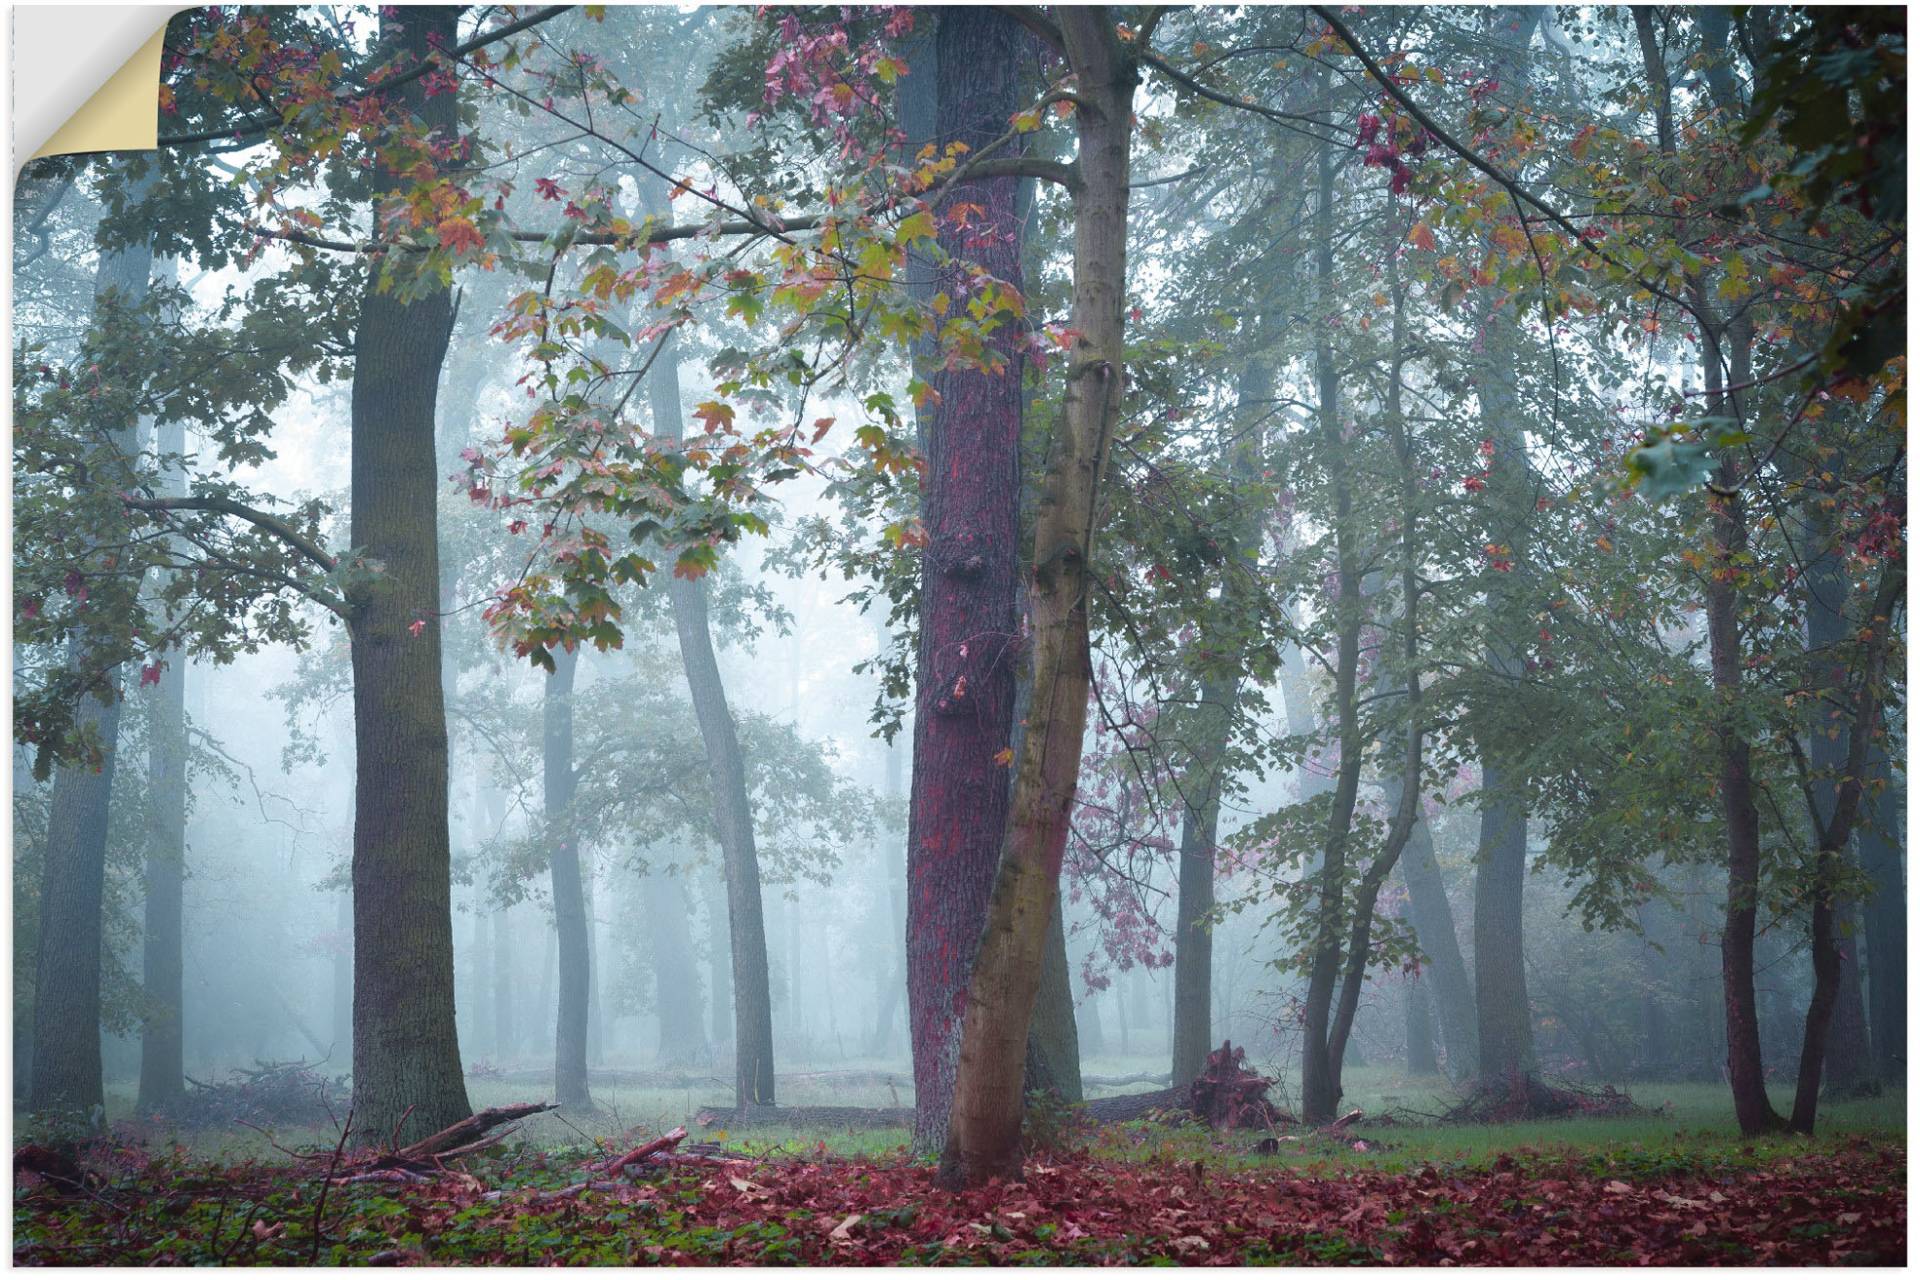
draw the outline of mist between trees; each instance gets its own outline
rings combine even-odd
[[[604,1119],[638,1080],[655,1115],[836,1103],[822,1071],[911,1116],[912,1145],[957,1186],[1018,1170],[1029,1103],[1189,1084],[1223,1040],[1243,1047],[1303,1122],[1332,1121],[1358,1072],[1437,1109],[1554,1113],[1591,1086],[1677,1080],[1722,1087],[1743,1132],[1815,1128],[1823,1096],[1904,1086],[1904,82],[1896,19],[1793,8],[674,9],[193,9],[168,28],[159,151],[34,161],[15,192],[15,1110],[87,1126],[177,1122],[232,1071],[297,1060],[341,1083],[365,1139],[425,1137],[510,1092]]]

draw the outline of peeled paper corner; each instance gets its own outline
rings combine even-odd
[[[13,161],[15,169],[33,158],[69,153],[152,150],[157,146],[161,52],[167,24],[181,6],[131,5],[78,6],[22,5],[12,8]]]

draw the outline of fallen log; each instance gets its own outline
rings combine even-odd
[[[683,1125],[658,1138],[636,1147],[603,1167],[602,1171],[609,1175],[618,1173],[629,1165],[643,1161],[656,1154],[672,1149],[687,1137],[687,1130]]]
[[[714,1104],[700,1108],[694,1119],[703,1128],[737,1130],[780,1127],[810,1130],[912,1128],[915,1113],[909,1108],[872,1108],[825,1106],[752,1106],[740,1108]]]
[[[487,1108],[430,1136],[390,1153],[394,1163],[413,1164],[463,1154],[496,1141],[505,1136],[488,1138],[492,1131],[502,1125],[536,1114],[556,1109],[559,1103],[539,1102]],[[476,1141],[485,1138],[485,1144]]]
[[[1139,1073],[1134,1075],[1107,1077],[1086,1075],[1082,1077],[1082,1085],[1100,1087],[1124,1087],[1137,1084],[1155,1084],[1165,1087],[1171,1085],[1171,1073]]]

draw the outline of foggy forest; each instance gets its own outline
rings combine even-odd
[[[155,149],[33,159],[12,194],[13,1258],[26,1264],[1901,1264],[1905,1259],[1905,10],[1814,6],[488,6],[196,7],[166,27]]]

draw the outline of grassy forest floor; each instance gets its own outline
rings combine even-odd
[[[15,1260],[22,1263],[689,1262],[1495,1263],[1901,1263],[1906,1255],[1905,1093],[1828,1104],[1818,1138],[1740,1139],[1722,1087],[1641,1082],[1630,1090],[1647,1114],[1486,1125],[1432,1123],[1454,1098],[1447,1084],[1369,1067],[1349,1072],[1345,1105],[1367,1113],[1343,1133],[1216,1134],[1193,1126],[1141,1122],[1095,1130],[1069,1125],[1055,1146],[1031,1157],[1026,1185],[952,1196],[933,1186],[929,1164],[909,1158],[904,1129],[729,1130],[694,1120],[703,1105],[724,1101],[727,1085],[703,1079],[595,1084],[596,1112],[537,1115],[503,1144],[427,1183],[331,1185],[320,1202],[327,1162],[296,1163],[287,1150],[332,1150],[332,1127],[173,1133],[124,1123],[80,1154],[97,1176],[76,1192],[16,1179]],[[903,1082],[877,1069],[782,1077],[782,1104],[889,1107],[911,1103]],[[681,1123],[707,1156],[609,1183],[589,1167]],[[469,1084],[475,1108],[539,1098],[541,1083],[480,1077]],[[1093,1075],[1152,1069],[1145,1063],[1095,1063]]]

